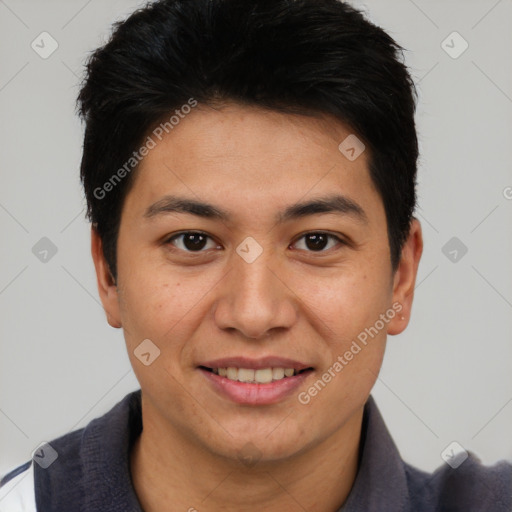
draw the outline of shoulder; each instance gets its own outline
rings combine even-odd
[[[41,501],[41,497],[54,492],[60,487],[74,486],[79,480],[81,471],[79,453],[80,439],[84,429],[80,429],[66,434],[47,443],[41,444],[34,452],[31,460],[7,473],[0,481],[0,512],[36,512],[37,506]]]
[[[0,481],[0,512],[36,512],[34,477],[34,472],[32,460],[7,473]]]
[[[0,482],[0,512],[22,512],[78,510],[137,510],[137,499],[130,480],[129,452],[131,444],[142,429],[140,390],[129,394],[101,417],[95,418],[84,427],[70,432],[41,445],[33,452],[31,460],[8,473]]]
[[[425,510],[425,504],[430,504],[430,509],[439,512],[510,512],[512,508],[512,464],[502,461],[491,466],[484,466],[474,454],[470,453],[467,458],[460,466],[453,468],[446,464],[430,474],[419,470],[405,463],[405,468],[411,500],[413,504],[417,505],[417,510]]]

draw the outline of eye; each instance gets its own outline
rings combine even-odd
[[[328,233],[322,232],[311,232],[307,233],[300,238],[293,245],[297,245],[300,241],[304,240],[303,244],[302,242],[303,247],[297,247],[302,250],[306,250],[312,252],[326,252],[326,250],[331,249],[336,243],[343,245],[346,243],[343,240],[336,236]],[[329,246],[329,240],[334,241],[334,243]]]
[[[176,234],[169,238],[165,243],[170,244],[182,251],[192,253],[197,253],[204,252],[209,249],[216,248],[221,248],[210,236],[202,232],[189,231]],[[311,232],[303,235],[293,244],[296,248],[310,252],[325,252],[339,244],[343,245],[346,243],[337,236],[323,232]],[[208,248],[208,241],[210,245]],[[302,248],[300,245],[302,242]]]
[[[166,241],[166,244],[171,244],[178,249],[188,252],[203,252],[206,245],[209,238],[211,246],[205,248],[207,249],[219,247],[211,238],[211,237],[201,232],[191,232],[183,232],[173,236]]]

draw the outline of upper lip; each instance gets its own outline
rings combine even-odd
[[[274,356],[269,356],[257,359],[253,359],[244,357],[229,357],[202,362],[199,366],[203,366],[209,368],[226,368],[230,367],[252,369],[257,369],[272,368],[276,367],[281,368],[292,368],[298,371],[309,368],[311,368],[311,366],[295,360]]]

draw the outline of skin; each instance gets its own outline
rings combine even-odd
[[[96,231],[92,230],[92,251],[101,299],[111,326],[123,328],[130,360],[142,390],[143,431],[131,454],[131,470],[135,489],[145,512],[172,510],[223,511],[336,511],[346,499],[356,476],[363,407],[379,373],[388,334],[395,335],[406,329],[412,306],[414,287],[423,245],[420,223],[414,218],[397,272],[392,274],[384,205],[369,176],[367,152],[350,162],[337,147],[352,131],[338,121],[277,113],[231,103],[218,110],[199,105],[144,157],[123,207],[118,242],[117,285],[112,282]],[[201,362],[227,356],[263,357],[272,354],[304,362],[315,369],[297,391],[275,405],[241,406],[217,394],[197,368]],[[306,406],[298,402],[297,393],[308,389],[348,349],[359,333],[371,326],[395,303],[403,308]],[[349,214],[323,213],[276,223],[275,214],[293,203],[334,193],[348,196],[365,210],[366,223]],[[173,211],[146,219],[145,210],[168,193],[207,202],[230,212],[231,220],[221,221]],[[201,252],[187,251],[182,238],[169,242],[172,234],[196,229],[211,236]],[[250,235],[262,246],[263,253],[250,265],[236,253],[237,246]],[[133,353],[143,339],[150,339],[162,352],[149,367],[142,364]],[[320,252],[306,245],[305,233],[324,231],[348,242],[343,245],[332,238]],[[258,451],[259,461],[249,468],[238,460],[249,441]]]

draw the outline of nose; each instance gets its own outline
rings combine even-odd
[[[231,269],[219,285],[218,291],[219,296],[215,304],[214,319],[218,327],[225,330],[236,330],[246,338],[259,339],[276,331],[288,329],[296,322],[298,309],[295,295],[286,282],[286,278],[272,259],[271,251],[265,251],[253,262],[249,263],[237,254],[233,252]]]

